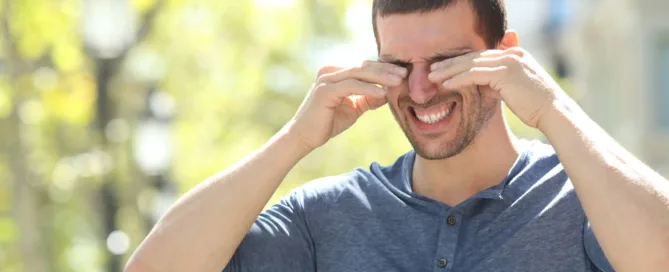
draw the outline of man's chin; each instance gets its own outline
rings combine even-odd
[[[447,159],[455,155],[451,153],[447,152],[443,152],[446,150],[431,150],[415,149],[416,154],[422,158],[422,159],[429,160],[440,160]]]
[[[456,133],[447,133],[433,136],[415,135],[416,134],[407,135],[410,142],[417,155],[426,160],[441,160],[453,157],[464,151],[467,147],[473,143],[474,135],[464,134],[459,131],[452,131]],[[468,135],[473,137],[467,137]]]
[[[455,149],[453,143],[450,141],[439,141],[439,139],[432,140],[411,143],[417,155],[424,159],[429,160],[440,160],[450,158],[460,152]]]

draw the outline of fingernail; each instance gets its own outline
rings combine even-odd
[[[431,70],[434,70],[439,68],[440,64],[440,62],[436,62],[438,63],[433,63],[431,66]]]
[[[444,87],[448,87],[449,83],[450,85],[450,80],[447,80],[443,82],[442,86]]]

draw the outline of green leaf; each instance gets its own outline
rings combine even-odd
[[[12,218],[6,217],[0,217],[0,244],[6,244],[13,243],[18,240],[19,234],[19,230],[16,225]]]

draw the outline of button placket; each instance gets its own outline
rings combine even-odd
[[[456,247],[459,234],[459,230],[460,220],[463,220],[461,213],[458,209],[450,209],[445,211],[442,218],[443,221],[440,233],[440,239],[441,245],[439,251],[436,256],[435,261],[434,272],[447,272],[449,269],[449,265],[454,261],[453,259],[455,255]]]

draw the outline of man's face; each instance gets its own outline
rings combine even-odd
[[[419,156],[431,160],[448,158],[461,152],[470,144],[483,126],[493,115],[498,104],[495,100],[482,95],[478,87],[470,87],[456,91],[446,90],[440,85],[428,80],[428,75],[431,71],[430,67],[432,63],[471,52],[485,50],[485,42],[475,30],[475,17],[472,9],[467,1],[458,1],[446,8],[427,13],[395,14],[376,18],[379,48],[379,61],[397,64],[409,68],[408,75],[400,86],[388,88],[387,100],[393,114]]]

